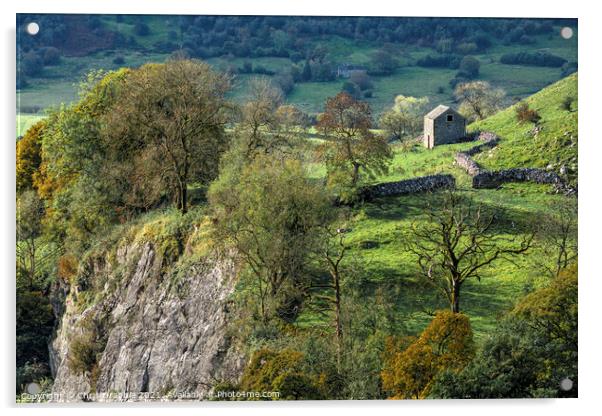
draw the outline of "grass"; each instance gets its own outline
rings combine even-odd
[[[41,115],[29,114],[17,114],[16,135],[18,137],[23,136],[28,129],[34,124],[45,117]]]
[[[127,36],[132,36],[139,45],[137,49],[106,51],[83,57],[64,57],[59,65],[45,68],[40,77],[30,79],[30,86],[18,92],[18,112],[34,114],[48,107],[70,102],[77,97],[77,83],[85,73],[93,69],[117,69],[118,65],[113,63],[114,56],[124,56],[125,66],[136,67],[148,62],[163,62],[168,55],[149,52],[155,43],[167,40],[169,30],[177,26],[170,16],[148,16],[145,20],[151,30],[149,36],[137,36],[134,32],[134,17],[126,16],[118,23],[114,15],[101,18],[109,29],[119,30]],[[572,61],[577,60],[577,33],[569,41],[555,35],[542,35],[534,37],[536,43],[529,45],[507,45],[495,44],[485,54],[477,55],[481,63],[481,73],[479,77],[505,89],[510,98],[521,98],[529,95],[561,78],[560,69],[499,64],[499,56],[510,52],[544,50]],[[409,45],[399,45],[398,58],[402,66],[391,76],[373,78],[374,88],[372,98],[367,98],[376,115],[391,106],[396,95],[428,96],[433,104],[454,102],[449,81],[455,76],[456,71],[451,69],[423,68],[414,66],[416,60],[425,55],[435,53],[432,49]],[[325,46],[334,62],[347,62],[357,64],[368,64],[372,53],[383,45],[372,42],[352,40],[334,36],[312,38],[312,44]],[[340,91],[344,80],[337,80],[330,82],[319,82],[298,83],[286,99],[289,103],[297,105],[306,112],[315,113],[323,111],[324,101]],[[222,70],[232,67],[241,67],[246,60],[276,72],[287,70],[293,62],[286,58],[270,57],[248,58],[217,57],[208,59],[209,63]],[[245,99],[248,75],[242,75],[237,77],[231,96],[238,101]]]
[[[374,301],[370,294],[379,288],[396,294],[397,301],[392,306],[409,331],[417,333],[427,325],[431,318],[425,311],[447,307],[446,302],[421,278],[415,255],[403,250],[403,239],[412,224],[427,221],[424,212],[427,198],[423,195],[382,198],[356,209],[347,242],[351,247],[348,257],[361,271],[350,284],[354,286],[361,285],[366,292],[366,302]],[[534,126],[517,124],[514,108],[510,108],[481,122],[472,124],[470,130],[493,130],[503,138],[497,149],[477,156],[480,163],[490,170],[523,166],[544,167],[551,163],[574,161],[576,168],[577,136],[577,106],[570,112],[560,109],[560,103],[566,95],[577,95],[577,74],[573,74],[525,100],[541,114],[543,130],[535,140],[527,134]],[[439,146],[429,150],[417,144],[411,146],[393,145],[394,156],[389,173],[374,180],[375,183],[399,180],[436,173],[450,173],[456,178],[459,194],[472,198],[476,203],[500,208],[511,223],[532,225],[539,215],[552,213],[557,203],[567,201],[566,197],[551,193],[549,186],[532,184],[508,184],[497,190],[475,190],[471,188],[471,178],[452,163],[455,152],[473,147],[474,142]],[[537,244],[524,255],[509,261],[499,261],[485,269],[482,281],[470,280],[462,287],[461,308],[470,318],[477,341],[481,341],[496,326],[498,318],[511,309],[517,300],[531,288],[547,284],[548,280],[536,265],[544,255]],[[306,312],[299,321],[304,325],[319,323],[322,318]],[[505,238],[521,238],[509,230],[498,231],[498,235]],[[312,165],[312,174],[317,177],[325,174],[323,167]]]
[[[531,108],[536,110],[542,118],[538,124],[539,132],[534,135],[533,130],[536,126],[529,122],[521,124],[516,121],[515,105],[487,119],[470,125],[468,129],[493,131],[500,136],[502,140],[498,146],[491,150],[475,156],[475,160],[480,164],[489,169],[505,169],[513,167],[530,167],[545,168],[550,165],[557,170],[562,166],[569,168],[569,178],[576,179],[577,175],[578,123],[578,114],[577,93],[578,75],[575,73],[533,95],[525,100]],[[561,108],[562,101],[569,96],[575,99],[570,112]]]
[[[403,250],[403,235],[413,223],[425,221],[424,210],[426,199],[424,195],[383,198],[356,210],[348,240],[351,247],[349,258],[359,265],[362,272],[355,284],[360,284],[369,292],[381,288],[396,291],[398,300],[393,307],[409,331],[420,332],[432,319],[425,311],[447,307],[440,297],[420,278],[415,256]],[[406,151],[400,145],[394,146],[394,157],[389,174],[376,179],[375,182],[391,181],[437,173],[449,173],[455,176],[460,194],[474,198],[475,202],[503,208],[513,221],[531,223],[535,215],[550,212],[554,202],[562,200],[562,196],[550,194],[547,186],[527,184],[510,184],[499,190],[475,190],[470,187],[470,177],[453,165],[453,155],[458,151],[471,147],[475,143],[462,143],[436,147],[430,150],[416,144]],[[546,284],[546,280],[536,269],[534,262],[541,254],[538,249],[533,249],[526,256],[519,258],[513,263],[501,261],[486,270],[482,282],[470,281],[463,287],[461,308],[471,319],[476,338],[480,341],[495,326],[498,318],[513,306],[515,301],[532,285]],[[319,322],[321,318],[310,313],[299,320],[303,325]],[[365,242],[370,242],[373,248],[362,248]],[[514,237],[509,234],[503,234],[504,237]]]

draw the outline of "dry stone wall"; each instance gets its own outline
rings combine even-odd
[[[362,193],[363,200],[370,200],[379,197],[405,195],[429,192],[442,189],[451,189],[455,188],[455,179],[452,175],[446,174],[439,174],[420,177],[395,182],[383,183],[363,188]]]
[[[496,188],[505,183],[518,182],[529,182],[541,184],[552,184],[557,192],[567,195],[576,195],[578,190],[567,185],[563,178],[554,172],[535,168],[514,168],[505,170],[493,171],[488,171],[479,166],[471,157],[488,148],[495,147],[499,142],[499,138],[495,133],[489,132],[478,132],[473,138],[484,142],[466,151],[457,153],[455,157],[456,164],[464,169],[473,178],[472,187],[476,189],[491,188]]]

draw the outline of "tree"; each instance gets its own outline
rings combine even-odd
[[[472,79],[478,76],[480,67],[480,61],[476,58],[472,56],[466,56],[460,61],[459,71],[456,77],[463,77],[468,79]]]
[[[335,187],[340,186],[344,189],[354,191],[362,178],[362,174],[372,177],[386,172],[392,156],[391,151],[384,137],[376,135],[371,132],[372,125],[371,110],[367,103],[356,100],[347,93],[343,92],[327,100],[325,110],[321,116],[316,128],[327,137],[326,143],[322,146],[320,154],[328,169],[328,180],[330,185]]]
[[[498,260],[507,259],[525,252],[532,246],[533,234],[527,234],[520,238],[516,236],[507,238],[495,233],[496,220],[502,213],[499,209],[489,213],[482,205],[475,206],[472,200],[464,201],[459,194],[451,192],[446,194],[440,204],[430,204],[427,210],[427,222],[419,224],[415,223],[406,239],[405,248],[416,256],[422,275],[427,281],[444,294],[449,303],[451,311],[455,313],[460,312],[460,299],[461,287],[467,279],[480,279],[484,269]]]
[[[384,389],[392,393],[394,398],[399,399],[413,398],[418,399],[427,397],[437,376],[447,370],[456,372],[462,370],[470,361],[474,355],[474,348],[473,335],[469,319],[466,315],[453,313],[448,311],[438,311],[431,322],[418,338],[396,340],[390,337],[387,343],[384,356],[384,368],[381,374]]]
[[[392,108],[381,116],[379,123],[381,127],[387,132],[389,136],[394,137],[400,140],[413,137],[421,130],[423,117],[425,113],[425,109],[429,102],[427,97],[418,98],[409,96],[398,95]]]
[[[506,92],[499,88],[493,88],[488,82],[482,81],[472,81],[474,82],[462,83],[457,86],[454,92],[455,97],[460,103],[460,113],[470,120],[481,120],[494,114],[500,109]]]
[[[577,260],[578,248],[577,233],[578,229],[577,225],[577,203],[571,200],[566,201],[561,201],[553,204],[548,214],[543,215],[539,220],[538,235],[540,239],[539,245],[544,253],[537,262],[540,269],[552,277],[557,277],[563,269],[566,269]]]
[[[17,222],[16,226],[17,242],[16,250],[17,266],[17,287],[32,291],[45,289],[45,285],[43,281],[44,276],[43,272],[55,258],[56,250],[53,244],[43,238],[43,230],[42,221],[44,217],[44,204],[35,191],[31,190],[26,190],[19,195],[17,202]]]
[[[226,247],[233,247],[250,272],[252,287],[258,301],[258,308],[262,321],[267,322],[275,315],[286,321],[292,321],[299,313],[308,283],[308,268],[316,253],[321,235],[320,225],[325,223],[324,217],[331,215],[330,202],[322,187],[308,179],[300,163],[294,160],[274,158],[268,155],[259,155],[240,170],[223,169],[218,180],[211,185],[209,192],[209,201],[214,212],[216,238]]]
[[[312,71],[311,66],[309,62],[309,60],[306,60],[301,73],[301,80],[305,82],[311,81],[312,77]]]
[[[342,313],[341,309],[342,303],[342,280],[345,272],[343,261],[350,247],[345,242],[345,236],[348,230],[341,227],[334,227],[330,224],[324,224],[322,241],[323,245],[321,259],[325,264],[330,277],[330,282],[325,284],[324,283],[312,284],[311,289],[326,289],[333,294],[314,295],[318,300],[327,302],[334,311],[334,325],[337,344],[337,367],[340,371],[341,365],[341,357],[343,345],[343,334]]]
[[[370,72],[375,75],[389,75],[393,73],[397,68],[399,64],[397,60],[388,52],[384,50],[380,49],[372,54],[370,68]]]
[[[578,290],[576,264],[560,272],[548,286],[541,288],[521,299],[515,308],[503,318],[497,328],[486,338],[482,349],[471,363],[460,372],[443,372],[433,387],[431,397],[436,398],[467,398],[471,399],[545,397],[577,397],[578,389]],[[561,381],[567,378],[574,384],[567,392],[561,388]]]
[[[217,176],[219,158],[227,146],[224,128],[229,118],[230,105],[224,97],[231,85],[228,77],[213,71],[209,65],[201,62],[188,60],[173,60],[162,64],[148,64],[132,72],[127,79],[127,84],[118,101],[107,116],[105,133],[109,139],[120,145],[129,146],[129,151],[141,153],[133,156],[147,155],[149,163],[147,173],[160,176],[175,204],[183,214],[187,211],[187,190],[190,182],[206,184]],[[148,157],[149,152],[155,157]]]
[[[43,120],[36,123],[29,128],[21,139],[16,143],[16,182],[17,194],[27,189],[32,189],[34,185],[34,174],[39,170],[41,163],[41,143],[43,132],[46,124]]]

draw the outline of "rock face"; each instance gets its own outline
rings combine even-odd
[[[162,260],[151,243],[140,243],[119,248],[114,262],[99,257],[88,262],[85,273],[106,282],[97,302],[83,310],[75,301],[81,289],[73,286],[66,298],[65,310],[50,348],[53,374],[55,378],[53,392],[56,401],[73,401],[90,399],[81,394],[96,393],[91,400],[108,401],[136,400],[136,393],[146,393],[138,396],[203,399],[216,381],[236,382],[244,365],[244,359],[231,344],[226,332],[228,313],[228,297],[233,291],[236,272],[233,262],[226,260],[208,259],[189,267],[175,279],[163,272]],[[83,322],[92,318],[105,323],[103,343],[94,370],[77,372],[72,370],[73,341],[87,329]]]

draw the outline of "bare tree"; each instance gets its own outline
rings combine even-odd
[[[429,204],[426,223],[413,225],[410,234],[406,239],[405,248],[416,256],[422,275],[428,282],[441,291],[449,302],[452,312],[459,312],[461,287],[467,279],[475,278],[480,281],[484,269],[500,259],[511,260],[513,256],[526,252],[531,246],[534,234],[528,233],[519,238],[509,238],[498,235],[494,229],[500,211],[489,212],[481,205],[475,205],[471,199],[464,201],[462,197],[456,193],[451,192],[445,195],[441,204]]]
[[[543,254],[538,262],[537,266],[551,276],[555,277],[559,275],[561,271],[577,260],[578,251],[577,230],[577,201],[569,200],[554,203],[549,213],[540,218],[538,234],[540,238],[540,244]]]

